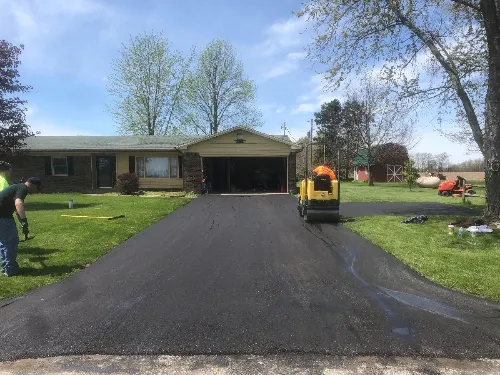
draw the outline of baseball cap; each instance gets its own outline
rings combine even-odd
[[[30,183],[37,186],[37,190],[39,191],[41,187],[41,183],[42,183],[40,179],[36,177],[31,177],[27,179],[27,182],[31,182]]]

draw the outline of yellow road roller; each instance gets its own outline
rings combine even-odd
[[[307,155],[306,157],[306,178],[301,181],[300,186],[300,192],[298,204],[299,215],[307,222],[338,222],[340,219],[339,207],[340,209],[340,183],[338,179],[338,165],[336,173],[327,167],[319,166],[313,171],[309,172],[308,166]],[[326,145],[323,143],[311,143],[306,146],[306,156],[310,146],[317,145]]]

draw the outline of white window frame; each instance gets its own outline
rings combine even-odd
[[[175,157],[177,159],[177,176],[172,176],[172,160],[174,157],[162,156],[136,156],[135,159],[135,166],[136,174],[137,174],[139,178],[164,179],[168,179],[170,178],[175,179],[179,178],[179,162],[177,157]],[[163,158],[167,159],[168,165],[168,176],[166,177],[146,177],[147,172],[146,169],[146,163],[145,159],[148,158]],[[144,161],[144,173],[143,175],[139,175],[138,170],[138,161],[141,157]]]
[[[51,156],[51,162],[52,176],[68,176],[69,174],[69,169],[68,160],[67,156]],[[66,161],[66,174],[56,174],[54,170],[54,159],[65,159]]]
[[[179,178],[179,161],[177,157],[168,157],[169,161],[169,178]],[[176,160],[174,161],[178,164],[176,164],[176,176],[173,176],[172,173],[172,160]]]

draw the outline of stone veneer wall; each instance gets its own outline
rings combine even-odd
[[[197,153],[190,153],[188,152],[183,154],[183,190],[187,192],[193,192],[197,194],[201,194],[202,175],[201,156]]]

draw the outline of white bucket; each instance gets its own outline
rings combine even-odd
[[[73,200],[69,200],[69,208],[72,209],[73,207]]]

